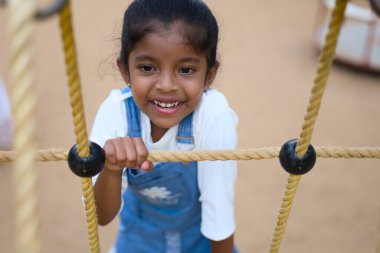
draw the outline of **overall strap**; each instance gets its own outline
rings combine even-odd
[[[187,144],[192,144],[194,143],[193,130],[193,118],[194,112],[192,112],[184,118],[179,124],[177,136],[176,138],[178,143]]]
[[[126,113],[128,125],[128,130],[127,135],[130,137],[141,137],[141,126],[140,119],[141,119],[140,115],[140,111],[136,104],[135,103],[132,96],[129,96],[125,101]],[[123,94],[127,93],[132,91],[127,87],[121,90]]]

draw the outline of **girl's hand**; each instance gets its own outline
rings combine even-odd
[[[141,138],[121,137],[119,138],[111,139],[107,140],[104,146],[104,150],[106,155],[106,163],[105,168],[114,171],[120,171],[126,167],[130,168],[141,169],[145,171],[153,170],[153,164],[147,160],[148,155],[148,151],[146,147]]]

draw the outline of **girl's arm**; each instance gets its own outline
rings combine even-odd
[[[214,241],[210,240],[211,246],[211,253],[232,253],[233,251],[233,244],[234,246],[233,239],[233,235],[232,235],[226,239],[219,241]]]
[[[141,138],[136,138],[124,137],[122,138],[116,138],[108,140],[105,144],[104,149],[106,157],[106,164],[100,173],[97,179],[94,190],[95,200],[98,216],[98,223],[101,225],[105,225],[112,221],[119,211],[121,204],[122,173],[125,167],[145,170],[149,170],[153,169],[153,163],[146,161],[148,152]]]
[[[111,170],[105,166],[99,175],[95,184],[94,191],[95,200],[98,217],[98,225],[106,225],[113,220],[113,219],[117,214],[120,208],[121,202],[121,188],[122,174],[122,170],[115,171]]]

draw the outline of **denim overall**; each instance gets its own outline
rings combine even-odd
[[[197,181],[197,162],[184,163],[178,162],[156,163],[153,170],[149,172],[133,169],[125,170],[128,181],[128,187],[123,195],[123,207],[120,214],[120,225],[119,234],[115,245],[117,253],[210,253],[210,241],[200,233],[201,213],[201,204],[199,200],[200,194]],[[128,137],[141,137],[140,112],[131,96],[125,102],[128,124]],[[177,142],[187,145],[193,145],[192,123],[193,112],[180,121],[177,136]],[[122,89],[123,93],[131,92],[129,89]]]

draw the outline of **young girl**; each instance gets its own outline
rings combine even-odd
[[[134,0],[125,12],[122,32],[120,57],[117,61],[121,74],[128,87],[113,91],[100,107],[94,123],[91,139],[103,147],[106,153],[107,163],[97,178],[94,188],[99,225],[107,225],[119,212],[120,216],[119,232],[114,248],[114,252],[123,253],[209,253],[236,252],[233,245],[233,234],[235,229],[234,214],[234,187],[236,175],[236,161],[193,162],[189,163],[171,162],[151,164],[147,160],[148,150],[189,150],[236,149],[236,117],[222,93],[210,88],[218,69],[216,54],[218,38],[218,28],[216,20],[207,6],[200,0]]]

